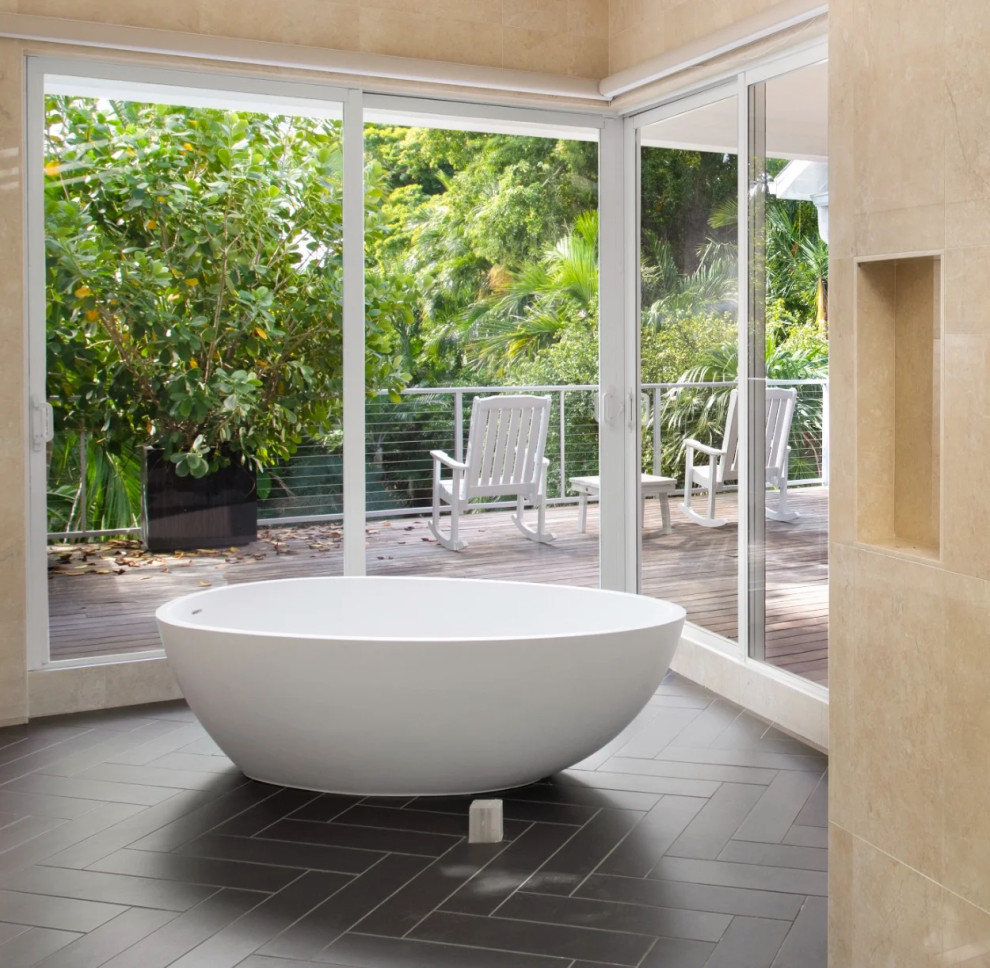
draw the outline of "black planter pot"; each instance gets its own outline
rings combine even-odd
[[[165,459],[160,449],[146,448],[143,473],[142,538],[148,551],[157,552],[244,545],[257,538],[257,499],[255,473],[237,462],[203,478],[177,477],[174,465]]]

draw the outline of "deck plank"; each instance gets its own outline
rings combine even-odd
[[[173,557],[143,558],[137,567],[115,565],[113,559],[91,558],[86,573],[72,574],[52,569],[49,575],[49,621],[52,660],[129,653],[161,647],[152,614],[157,606],[177,596],[225,584],[269,579],[343,574],[340,525],[261,530],[258,541],[247,548]],[[559,539],[549,546],[523,540],[505,511],[470,514],[461,521],[468,547],[460,553],[448,552],[430,538],[425,519],[398,519],[369,525],[367,536],[367,572],[371,575],[420,575],[519,580],[595,587],[598,583],[598,507],[589,504],[586,534],[578,533],[576,507],[550,508],[547,521]],[[768,662],[827,685],[828,614],[827,491],[820,488],[792,490],[792,504],[802,515],[794,525],[767,521],[766,580],[767,584],[766,651]],[[735,494],[720,496],[720,510],[730,521],[723,529],[707,529],[692,524],[672,501],[673,533],[663,536],[657,502],[648,500],[643,536],[642,589],[645,594],[677,601],[687,609],[690,621],[735,641],[738,635],[737,602],[738,533]],[[49,562],[55,566],[66,551],[52,549]]]

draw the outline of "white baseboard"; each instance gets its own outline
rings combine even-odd
[[[823,752],[828,752],[828,690],[820,685],[799,678],[765,663],[734,655],[692,638],[688,629],[682,638],[670,668],[677,673],[742,706],[756,715]]]
[[[71,667],[56,667],[28,672],[29,716],[33,718],[178,699],[183,697],[163,655],[140,660]]]

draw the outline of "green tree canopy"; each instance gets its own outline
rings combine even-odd
[[[68,97],[50,97],[47,102],[46,210],[48,365],[51,392],[59,426],[100,435],[111,452],[134,450],[146,443],[161,446],[180,472],[202,475],[237,455],[260,468],[288,458],[305,434],[335,426],[341,414],[342,196],[339,122]],[[410,312],[402,288],[379,285],[373,276],[368,287],[368,387],[398,386],[401,379],[393,348],[393,322]]]

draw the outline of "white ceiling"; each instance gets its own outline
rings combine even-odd
[[[827,62],[823,62],[770,80],[766,83],[767,157],[827,161]],[[656,123],[642,129],[642,145],[654,147],[665,147],[733,154],[737,151],[737,131],[738,121],[737,98],[733,96],[695,110]]]

